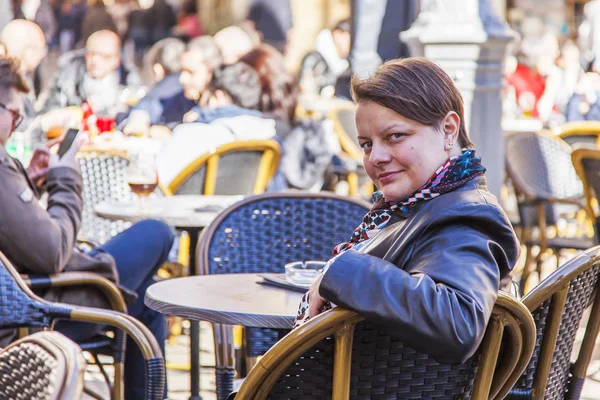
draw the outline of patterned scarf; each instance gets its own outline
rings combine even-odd
[[[392,202],[387,202],[380,191],[373,194],[374,207],[364,216],[362,223],[355,230],[349,242],[342,243],[336,246],[333,251],[334,256],[353,248],[363,242],[372,238],[382,229],[386,226],[395,210],[406,212],[415,205],[434,198],[460,187],[477,176],[483,175],[486,170],[481,164],[481,158],[475,156],[475,150],[467,149],[459,156],[452,157],[434,173],[432,177],[418,190],[402,201]]]

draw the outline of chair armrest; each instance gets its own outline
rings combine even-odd
[[[165,364],[163,355],[159,344],[154,336],[146,326],[136,319],[124,313],[116,311],[79,306],[68,306],[71,308],[70,319],[74,321],[95,323],[108,325],[124,331],[134,340],[141,352],[145,360],[147,374],[146,387],[146,399],[155,400],[162,399],[164,394],[165,374]]]
[[[112,309],[116,311],[127,313],[127,307],[123,297],[118,287],[112,282],[106,278],[97,274],[88,272],[62,272],[64,273],[49,275],[20,275],[31,289],[39,289],[63,287],[84,286],[92,286],[97,288],[105,295],[109,302]]]

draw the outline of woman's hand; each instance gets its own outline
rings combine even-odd
[[[321,313],[323,308],[326,304],[327,300],[319,295],[319,288],[324,275],[323,272],[312,284],[309,289],[309,306],[308,311],[310,319]]]

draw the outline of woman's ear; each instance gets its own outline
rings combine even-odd
[[[447,151],[451,149],[457,145],[459,129],[460,125],[460,118],[456,112],[450,110],[444,118],[441,125],[444,136],[444,146]]]

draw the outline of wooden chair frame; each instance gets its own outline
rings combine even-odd
[[[510,163],[506,162],[506,173],[513,183],[516,196],[525,198],[519,202],[522,205],[535,206],[537,219],[539,254],[532,260],[532,246],[526,246],[526,254],[525,263],[521,280],[521,288],[523,288],[527,279],[532,271],[530,268],[531,261],[535,261],[537,265],[538,274],[541,272],[542,257],[547,250],[551,249],[548,244],[546,216],[545,206],[558,204],[567,205],[573,205],[587,212],[587,208],[583,201],[578,199],[559,198],[545,195],[542,199],[539,194],[529,190],[529,185],[521,179],[519,175],[514,172]],[[523,225],[521,233],[521,241],[526,244],[531,238],[533,234],[532,229],[529,229]],[[557,139],[548,131],[532,132],[527,134],[541,135],[553,140]],[[559,144],[565,151],[572,152],[571,147],[560,139]],[[556,256],[558,269],[559,263],[559,259],[558,254]]]
[[[355,104],[351,102],[346,102],[348,104],[338,105],[330,110],[327,118],[333,122],[333,127],[341,146],[343,152],[349,156],[353,160],[357,162],[361,165],[363,164],[363,151],[349,136],[339,118],[337,112],[342,111],[348,111],[355,112],[356,108]],[[356,171],[348,173],[347,177],[349,188],[348,196],[355,196],[359,194],[359,180],[358,173]]]
[[[566,123],[554,129],[553,132],[555,135],[564,140],[566,138],[576,136],[596,136],[596,145],[600,146],[600,121],[575,121]]]
[[[222,145],[202,155],[192,162],[172,180],[166,189],[167,193],[172,194],[176,193],[186,180],[190,178],[197,170],[206,165],[206,172],[203,195],[211,195],[215,194],[216,180],[218,169],[219,159],[226,154],[237,152],[263,151],[263,154],[260,162],[258,174],[253,189],[253,194],[259,194],[264,192],[269,182],[276,172],[279,165],[279,161],[281,157],[281,150],[279,145],[276,140],[272,139],[261,140],[236,141]]]
[[[148,328],[139,321],[124,312],[73,305],[64,305],[65,309],[70,309],[69,320],[107,325],[123,331],[135,341],[146,361],[159,360],[164,364],[163,354],[157,341]],[[113,283],[95,274],[75,273],[69,277],[63,279],[56,277],[57,286],[65,286],[78,285],[90,279],[94,282],[98,282],[100,289],[104,289],[112,304],[124,306],[121,294]],[[25,280],[18,273],[12,264],[1,251],[0,253],[0,261],[15,281],[18,287],[31,299],[48,307],[54,307],[53,303],[39,297],[33,293]],[[123,369],[122,365],[115,365],[115,376],[121,376],[121,379],[115,379],[112,396],[114,400],[123,399],[123,384],[122,375]]]
[[[264,356],[250,372],[237,393],[236,399],[265,400],[277,380],[293,362],[309,349],[328,336],[335,335],[335,346],[333,370],[333,392],[331,398],[335,400],[348,400],[350,396],[350,384],[353,335],[356,324],[364,318],[351,311],[336,308],[314,318],[304,325],[288,334],[271,349]],[[525,368],[534,349],[535,339],[535,328],[533,318],[527,309],[519,302],[506,294],[500,293],[481,346],[482,352],[474,386],[472,399],[498,399],[503,398],[497,393],[502,393],[512,386]],[[513,342],[499,358],[502,340],[505,334],[509,335]]]
[[[596,196],[587,179],[582,160],[587,158],[600,160],[600,148],[587,146],[575,148],[571,154],[572,162],[579,177],[583,184],[586,209],[588,216],[591,220],[594,226],[594,231],[595,229],[596,213],[593,206],[593,200],[597,200]],[[597,237],[600,232],[595,232]],[[600,129],[600,122],[597,123]]]
[[[546,301],[552,297],[552,303],[546,321],[546,327],[542,339],[532,392],[532,400],[539,400],[544,399],[545,392],[561,325],[571,281],[596,265],[600,264],[600,245],[586,251],[570,261],[539,284],[530,292],[522,298],[522,303],[532,313]],[[594,289],[594,297],[591,311],[582,343],[575,363],[571,369],[571,380],[568,399],[578,399],[581,393],[581,388],[586,377],[586,371],[591,359],[600,327],[600,278]],[[506,395],[509,391],[502,390],[500,394]]]

